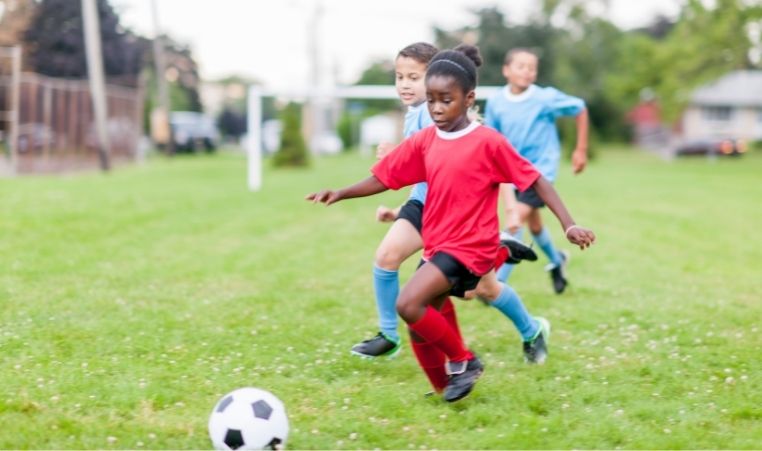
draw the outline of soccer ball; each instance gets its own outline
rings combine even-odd
[[[213,409],[209,421],[209,433],[214,447],[219,450],[260,449],[282,449],[285,445],[289,429],[288,420],[283,403],[276,397],[268,391],[250,387],[236,390],[222,397]]]

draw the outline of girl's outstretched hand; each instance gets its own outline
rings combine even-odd
[[[572,225],[567,229],[565,233],[567,238],[570,242],[579,246],[583,250],[591,245],[595,242],[595,234],[590,230],[576,225]]]
[[[330,205],[342,199],[340,196],[339,191],[329,190],[323,190],[316,193],[309,194],[305,198],[305,200],[311,201],[314,203],[325,203],[326,205]]]

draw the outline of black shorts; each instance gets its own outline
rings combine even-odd
[[[545,206],[545,204],[539,196],[534,188],[529,188],[523,192],[516,191],[516,197],[517,201],[522,203],[528,205],[533,208],[541,208]]]
[[[449,294],[458,297],[464,297],[466,291],[474,290],[482,277],[476,275],[471,272],[459,261],[450,255],[444,252],[436,252],[429,261],[442,271],[448,280],[452,285]],[[422,259],[418,266],[419,269],[426,261]]]
[[[422,227],[423,204],[419,201],[410,199],[402,206],[398,214],[397,219],[405,219],[413,225],[421,235]]]

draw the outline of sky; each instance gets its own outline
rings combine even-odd
[[[433,41],[433,26],[450,30],[477,23],[470,10],[496,6],[504,13],[509,23],[520,23],[536,12],[540,2],[536,0],[447,0],[380,0],[374,1],[350,0],[156,0],[159,28],[177,41],[190,45],[204,79],[211,80],[230,75],[240,75],[256,79],[271,89],[284,89],[319,84],[350,84],[355,82],[364,68],[374,61],[393,59],[400,48],[417,41]],[[657,14],[676,17],[682,0],[609,0],[609,11],[598,11],[624,29],[647,25]],[[151,38],[155,31],[152,13],[152,0],[110,0],[119,13],[124,27]],[[315,71],[311,56],[316,49],[319,70]]]

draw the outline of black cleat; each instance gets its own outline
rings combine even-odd
[[[471,392],[477,381],[483,372],[483,365],[477,357],[473,356],[470,360],[462,362],[448,362],[449,381],[444,391],[444,399],[448,402],[455,402],[465,397]]]
[[[569,255],[567,251],[560,251],[563,262],[557,265],[551,264],[547,265],[546,269],[550,274],[552,280],[553,288],[556,294],[560,294],[564,291],[568,284],[568,282],[565,276],[565,267],[567,266],[569,259]]]
[[[548,320],[538,316],[536,319],[539,323],[540,328],[536,336],[532,340],[523,342],[523,351],[526,363],[533,364],[544,364],[548,355],[547,344],[550,334],[550,324]]]
[[[351,354],[370,359],[378,357],[394,358],[398,355],[401,349],[401,341],[397,342],[391,339],[382,332],[379,332],[376,336],[357,344],[352,347]]]
[[[536,261],[538,257],[532,248],[514,237],[509,233],[503,230],[500,234],[500,246],[504,246],[509,250],[508,255],[504,262],[508,264],[517,264],[524,260],[532,261]]]

